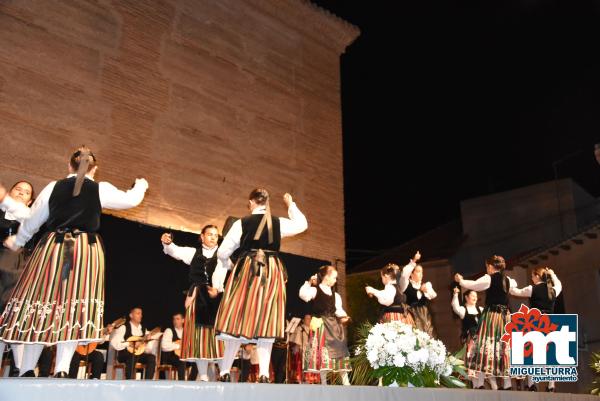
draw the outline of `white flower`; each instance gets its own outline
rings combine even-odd
[[[372,350],[367,353],[367,358],[371,364],[377,361],[378,361],[379,357],[377,351],[378,350]]]
[[[420,362],[424,364],[429,360],[429,353],[428,349],[424,348],[422,348],[417,351],[416,352],[419,363]]]
[[[356,353],[364,352],[371,365],[374,369],[385,366],[399,368],[411,367],[417,374],[424,369],[428,368],[435,372],[438,376],[442,374],[449,375],[453,368],[452,361],[456,359],[447,358],[446,346],[441,341],[432,338],[426,333],[400,322],[390,322],[376,325],[372,327],[366,340],[364,348],[356,348]]]
[[[399,367],[404,367],[406,362],[406,358],[401,354],[398,354],[394,356],[394,366]]]
[[[398,351],[398,345],[394,342],[389,342],[385,344],[384,347],[385,352],[391,355],[395,355]]]
[[[412,352],[409,352],[407,356],[407,360],[410,365],[416,365],[418,364],[420,360],[420,356],[417,350]]]

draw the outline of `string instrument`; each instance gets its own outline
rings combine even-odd
[[[76,351],[79,355],[85,356],[91,354],[97,347],[100,343],[96,342],[92,342],[85,345],[81,345],[77,346]],[[107,335],[108,331],[108,327],[113,327],[111,328],[116,329],[121,326],[126,322],[126,318],[119,318],[105,328],[101,332],[101,336]]]
[[[179,344],[180,346],[179,348],[174,350],[174,354],[178,357],[181,357],[181,340],[177,340],[172,342],[175,344]]]
[[[147,343],[153,340],[152,337],[160,332],[160,327],[156,327],[150,332],[144,336],[131,336],[124,342],[128,342],[127,351],[134,355],[138,356],[144,353]]]

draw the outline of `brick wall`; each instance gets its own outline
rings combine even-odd
[[[239,1],[235,0],[109,1],[14,1],[0,3],[0,152],[1,180],[8,185],[20,177],[31,179],[38,191],[49,181],[66,175],[66,161],[72,149],[83,143],[93,148],[100,162],[98,179],[109,181],[122,188],[129,186],[137,175],[147,177],[151,187],[142,207],[115,215],[151,224],[195,231],[207,223],[222,225],[228,215],[240,216],[246,213],[246,196],[254,186],[265,186],[273,195],[273,213],[283,215],[282,193],[290,191],[309,219],[310,231],[284,244],[284,251],[329,260],[344,259],[344,222],[339,57],[358,34],[358,29],[307,2],[296,0]]]

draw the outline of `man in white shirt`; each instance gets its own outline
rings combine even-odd
[[[133,307],[129,314],[129,321],[122,326],[115,330],[114,334],[110,341],[110,345],[117,351],[117,360],[121,363],[125,363],[126,367],[126,378],[130,379],[134,378],[134,368],[136,363],[146,364],[145,375],[144,379],[149,380],[153,379],[156,365],[156,359],[154,355],[145,352],[140,355],[135,355],[127,349],[134,344],[127,341],[131,336],[142,337],[146,342],[146,351],[150,346],[149,342],[157,339],[161,334],[157,334],[151,337],[148,336],[149,332],[142,324],[142,316],[143,318],[142,308],[138,307]]]
[[[161,365],[170,365],[177,369],[178,380],[185,380],[185,373],[186,363],[180,359],[176,352],[181,350],[181,340],[183,337],[183,331],[184,317],[182,313],[177,313],[173,315],[172,322],[172,327],[165,329],[162,337],[161,346]]]

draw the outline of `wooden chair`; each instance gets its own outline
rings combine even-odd
[[[116,380],[116,372],[117,370],[121,370],[123,379],[126,379],[126,368],[127,370],[125,363],[120,363],[115,361],[113,365],[113,369],[112,380]],[[146,368],[146,365],[139,362],[135,364],[134,371],[134,375],[133,379],[136,380],[137,378],[137,371],[141,371],[142,378],[144,377]]]
[[[77,373],[78,379],[79,377],[79,371],[83,366],[85,369],[85,373],[83,379],[86,379],[91,376],[92,373],[91,368],[92,367],[91,363],[87,362],[83,359],[84,360],[80,360],[79,367],[79,369]]]
[[[177,369],[173,366],[169,364],[161,364],[162,348],[162,336],[161,336],[158,347],[156,361],[156,368],[155,375],[154,379],[156,380],[160,379],[160,372],[165,372],[165,376],[167,380],[177,380]]]
[[[7,368],[8,369],[10,375],[11,362],[9,357],[7,357],[1,359],[0,370],[0,378],[5,376],[5,372]]]
[[[231,381],[234,382],[238,383],[240,381],[241,373],[240,369],[236,368],[238,367],[233,366],[230,370]],[[217,373],[217,378],[218,376],[218,371]]]
[[[127,368],[125,363],[118,362],[118,358],[117,357],[118,353],[113,347],[113,352],[115,352],[112,368],[112,375],[111,379],[116,381],[117,374],[117,370],[121,370],[122,375],[123,379],[126,379]],[[146,376],[145,375],[146,365],[138,362],[134,365],[133,379],[136,380],[137,372],[141,370],[142,372],[142,377]]]

